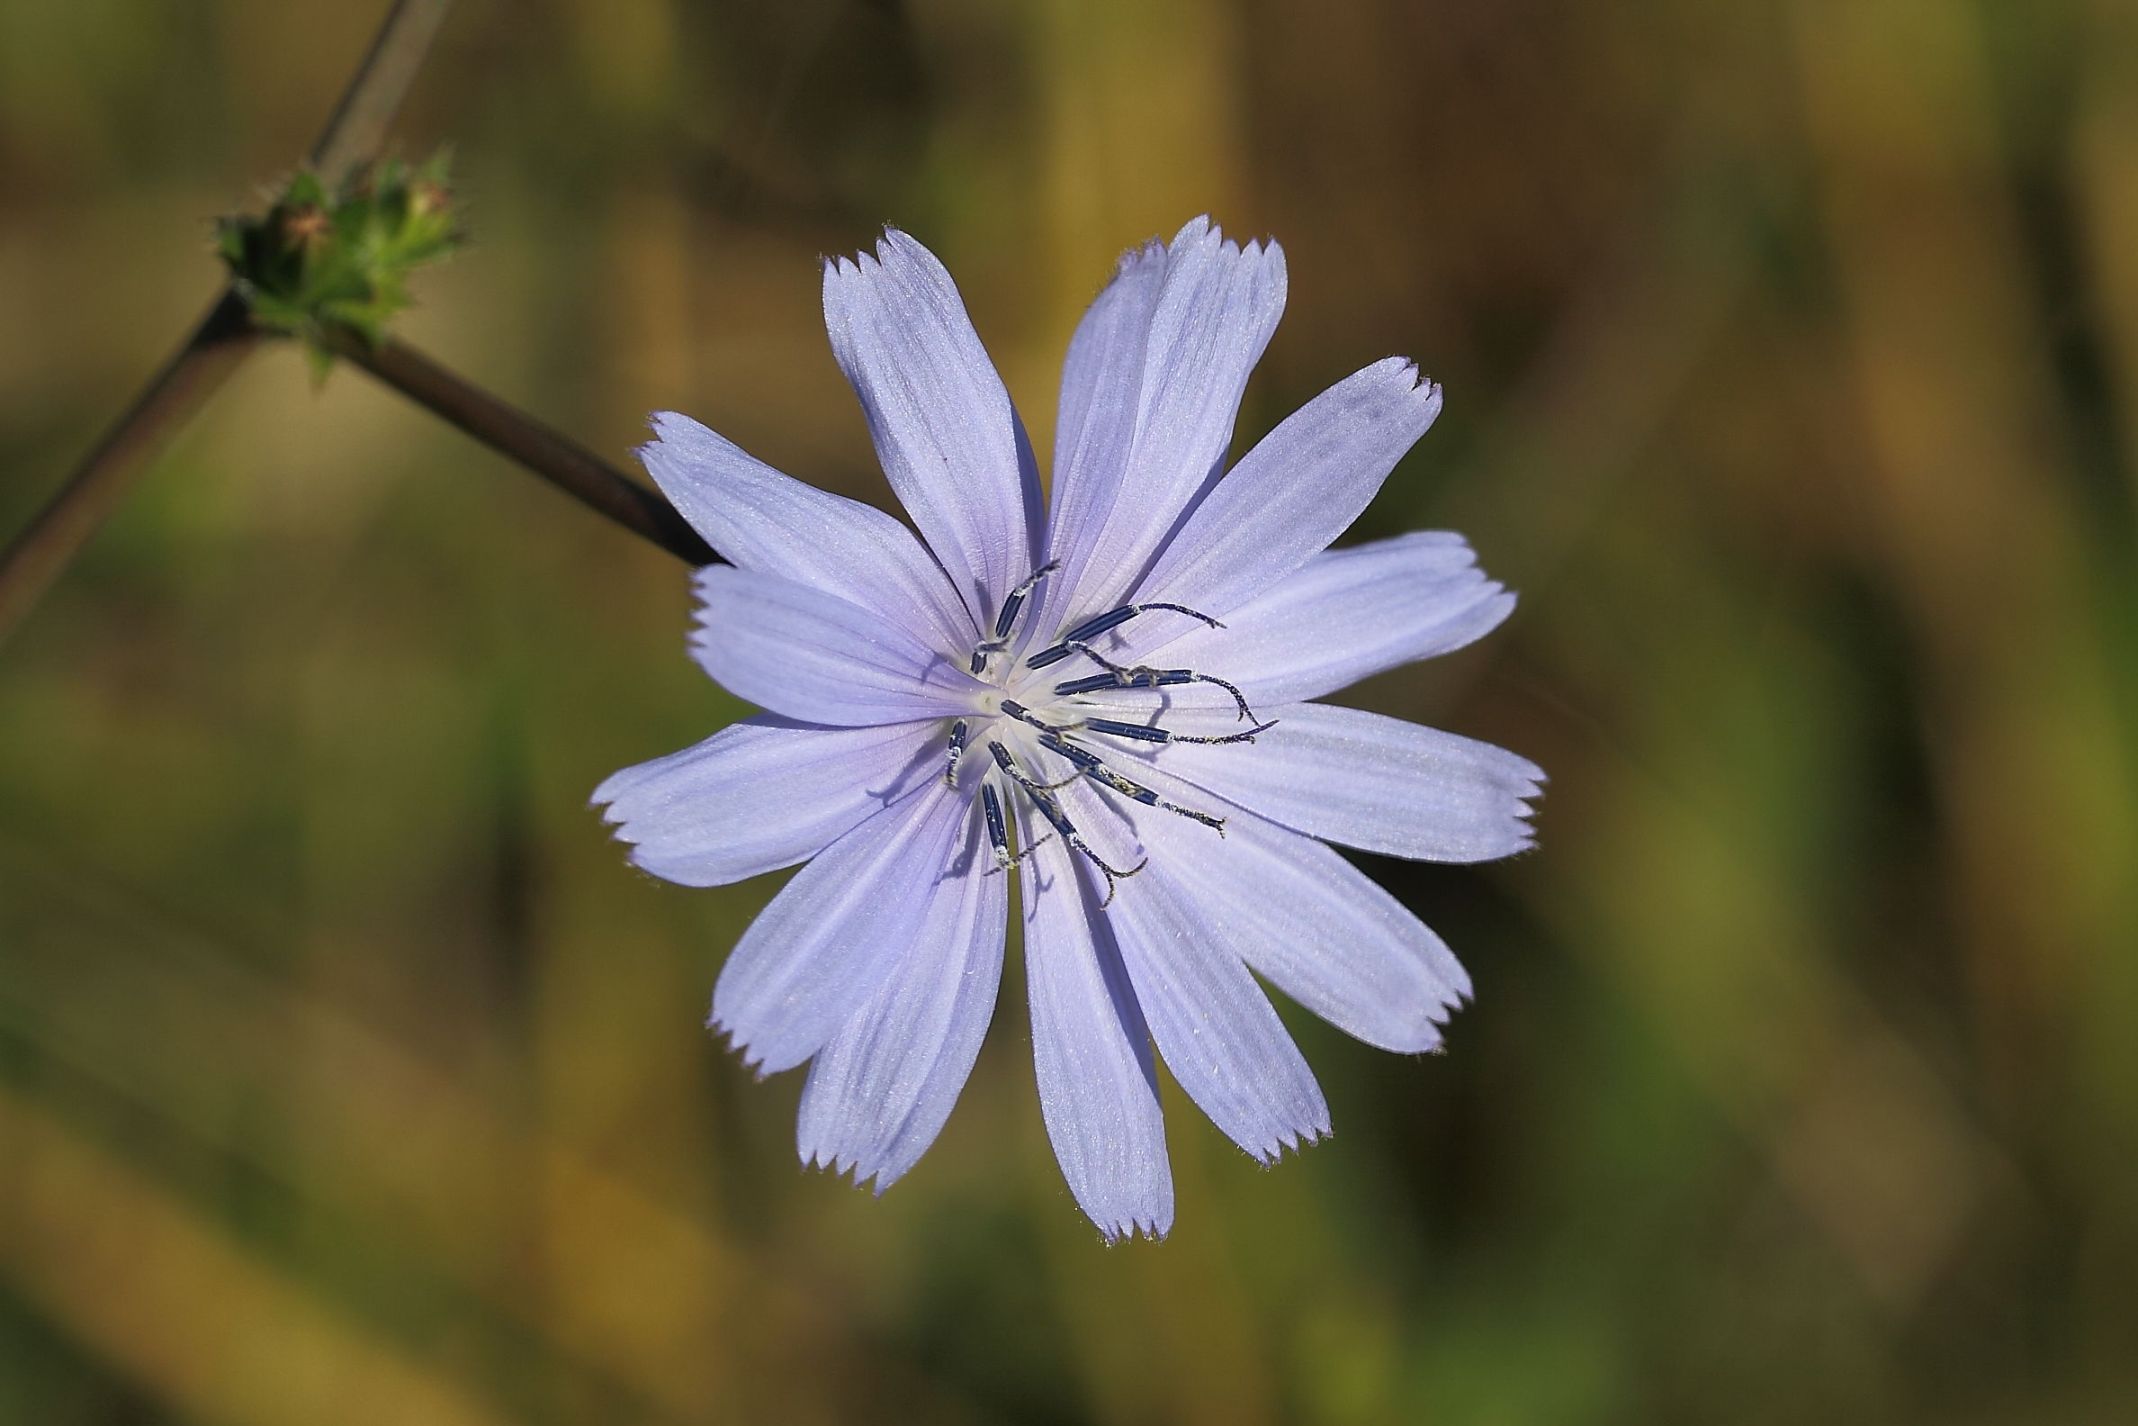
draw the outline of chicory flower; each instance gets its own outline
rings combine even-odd
[[[643,870],[686,886],[713,886],[806,862],[745,933],[718,979],[710,1020],[761,1074],[809,1065],[797,1131],[801,1157],[884,1188],[911,1169],[941,1129],[973,1065],[998,997],[1013,872],[1019,879],[1033,1046],[1044,1122],[1075,1200],[1107,1238],[1167,1232],[1174,1208],[1152,1045],[1191,1100],[1262,1162],[1330,1132],[1324,1096],[1256,977],[1360,1040],[1401,1053],[1433,1050],[1470,981],[1440,938],[1327,844],[1428,861],[1480,862],[1526,849],[1539,768],[1485,743],[1317,700],[1375,672],[1467,645],[1500,623],[1515,603],[1452,533],[1419,533],[1331,550],[1441,408],[1441,390],[1395,358],[1340,380],[1223,468],[1244,386],[1282,313],[1287,274],[1276,243],[1236,245],[1201,218],[1126,255],[1078,327],[1064,367],[1050,504],[1018,416],[942,264],[903,232],[824,268],[824,313],[837,360],[860,398],[882,467],[920,536],[884,512],[792,480],[685,416],[660,414],[642,457],[661,490],[730,563],[701,570],[694,657],[728,691],[767,710],[681,752],[617,773],[594,794]]]

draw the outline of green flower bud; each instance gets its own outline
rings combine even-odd
[[[317,174],[302,170],[291,178],[264,214],[228,217],[218,223],[217,248],[257,325],[305,340],[322,374],[330,362],[325,338],[332,332],[353,333],[374,346],[382,339],[388,319],[411,303],[407,283],[415,269],[449,255],[463,240],[446,180],[446,158],[441,155],[418,167],[391,160],[354,169],[332,192]]]

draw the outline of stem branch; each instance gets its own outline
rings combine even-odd
[[[407,345],[390,338],[373,348],[353,333],[334,332],[327,341],[329,349],[489,447],[528,468],[591,509],[695,567],[715,562],[719,556],[661,494],[629,478],[566,436],[524,412],[470,384]]]
[[[144,466],[261,342],[239,294],[227,285],[205,319],[24,531],[0,555],[0,641],[4,641],[116,508]],[[451,0],[396,0],[313,150],[314,165],[328,173],[375,156],[390,121],[433,40]]]
[[[331,181],[347,169],[374,158],[383,146],[388,127],[425,59],[452,0],[397,0],[309,156],[312,169]]]
[[[15,627],[115,510],[137,474],[261,342],[241,298],[227,289],[181,348],[167,362],[48,503],[0,555],[0,639]]]

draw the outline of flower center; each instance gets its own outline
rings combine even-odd
[[[1078,622],[1037,652],[1019,655],[1019,620],[1031,593],[1059,567],[1050,561],[1005,596],[989,637],[974,645],[969,672],[992,685],[975,697],[973,717],[953,720],[948,735],[945,782],[955,788],[970,741],[978,734],[993,765],[981,769],[980,800],[997,870],[1004,871],[1045,843],[1045,835],[1011,852],[1004,803],[1021,794],[1065,844],[1092,864],[1107,881],[1103,906],[1111,903],[1117,882],[1144,870],[1148,858],[1123,871],[1095,851],[1067,816],[1059,792],[1083,779],[1114,795],[1183,816],[1223,834],[1224,818],[1174,803],[1110,766],[1106,756],[1123,742],[1157,747],[1169,744],[1242,745],[1275,724],[1258,721],[1240,689],[1228,680],[1192,669],[1120,664],[1101,652],[1093,642],[1140,616],[1164,611],[1223,629],[1219,620],[1181,604],[1158,601],[1124,605]],[[1184,734],[1163,727],[1164,700],[1142,722],[1096,715],[1121,710],[1095,696],[1196,684],[1214,685],[1229,694],[1246,729],[1222,736]],[[1098,672],[1047,679],[1040,671],[1073,659],[1096,665]],[[1043,756],[1060,760],[1050,777],[1042,766]]]

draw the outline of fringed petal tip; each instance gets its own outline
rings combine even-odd
[[[605,825],[619,828],[626,819],[615,805],[636,781],[629,776],[639,770],[634,766],[613,774],[602,782],[589,796],[587,808],[599,812]]]
[[[864,264],[880,266],[880,259],[867,248],[856,252],[826,255],[821,260],[828,297],[834,282],[842,282],[861,276],[864,271]]]
[[[702,423],[687,415],[673,410],[660,410],[649,413],[645,420],[655,439],[637,448],[641,455],[663,442],[671,441],[708,430]]]
[[[1185,223],[1163,247],[1176,254],[1206,244],[1230,256],[1252,258],[1265,258],[1281,268],[1284,261],[1282,246],[1272,237],[1262,236],[1243,242],[1226,237],[1222,228],[1207,214],[1201,214]]]
[[[1491,744],[1497,766],[1495,779],[1499,785],[1526,802],[1541,796],[1549,777],[1546,771],[1535,762],[1510,750]],[[1507,595],[1507,601],[1511,604],[1515,596]]]
[[[665,759],[624,768],[601,783],[589,797],[588,808],[598,813],[613,842],[627,848],[626,860],[636,872],[655,879],[689,885],[704,884],[681,873],[676,866],[666,863],[647,843],[659,841],[662,829],[657,820],[648,818],[643,797],[633,797],[656,779]]]
[[[1525,855],[1537,849],[1537,838],[1534,823],[1541,809],[1541,801],[1549,779],[1544,770],[1532,761],[1499,748],[1498,756],[1505,761],[1498,778],[1500,792],[1504,798],[1504,825],[1512,834],[1501,856],[1513,857]],[[1510,607],[1514,598],[1510,595],[1506,598]]]
[[[769,1077],[763,1052],[754,1048],[742,1039],[738,1031],[721,1021],[715,1013],[708,1016],[703,1025],[724,1051],[735,1054],[757,1081],[762,1082]]]
[[[1156,1218],[1139,1218],[1095,1224],[1104,1243],[1110,1247],[1141,1239],[1154,1243],[1164,1242],[1172,1226],[1170,1218],[1162,1221]]]
[[[634,454],[641,465],[659,481],[663,462],[690,463],[699,455],[690,448],[701,442],[719,442],[721,438],[702,423],[682,413],[670,410],[660,410],[649,414],[645,421],[654,438],[634,447]]]
[[[690,576],[691,589],[697,600],[693,613],[694,627],[704,629],[710,621],[705,605],[712,592],[715,582],[712,576],[717,566],[706,566],[693,571]]]
[[[622,781],[627,774],[639,770],[631,767],[613,776],[598,787],[589,799],[588,808],[598,813],[613,841],[631,849],[629,859],[641,870],[659,874],[654,868],[644,866],[638,861],[643,852],[642,844],[651,839],[652,834],[642,816],[635,821],[631,795],[637,783]]]
[[[1509,789],[1508,794],[1512,802],[1507,814],[1507,826],[1518,831],[1505,855],[1509,857],[1525,856],[1538,848],[1538,838],[1535,823],[1541,807],[1545,778],[1541,772],[1535,772],[1524,784]]]
[[[1474,987],[1464,972],[1459,982],[1451,986],[1448,992],[1427,1014],[1426,1035],[1416,1044],[1403,1047],[1402,1053],[1420,1056],[1440,1056],[1447,1052],[1445,1031],[1458,1013],[1472,1005],[1475,999]]]
[[[1466,985],[1427,1012],[1418,1034],[1404,1043],[1383,1045],[1385,1049],[1413,1058],[1435,1057],[1447,1054],[1445,1030],[1457,1012],[1468,1007],[1474,998]]]
[[[1273,1168],[1288,1154],[1301,1154],[1308,1148],[1332,1138],[1334,1131],[1325,1115],[1319,1122],[1307,1126],[1301,1131],[1282,1134],[1272,1141],[1255,1148],[1241,1146],[1244,1152],[1264,1168]]]
[[[1397,354],[1385,357],[1361,369],[1349,380],[1368,383],[1369,388],[1384,385],[1391,395],[1406,399],[1415,410],[1419,436],[1437,420],[1443,406],[1444,388],[1420,368],[1414,359]],[[1448,544],[1467,550],[1467,542],[1460,534],[1452,532],[1432,532],[1446,535]],[[1474,563],[1474,555],[1463,563]],[[1409,537],[1415,539],[1426,531]]]
[[[1444,1052],[1445,1046],[1444,1032],[1456,1014],[1474,1003],[1474,989],[1466,981],[1427,1014],[1431,1032],[1429,1040],[1415,1049],[1412,1053],[1425,1054],[1439,1054]]]
[[[1408,390],[1419,395],[1421,402],[1434,408],[1436,413],[1443,400],[1443,388],[1426,373],[1421,370],[1414,359],[1399,354],[1386,357],[1364,369],[1365,371],[1385,374],[1396,380],[1408,382]]]
[[[895,225],[885,223],[874,243],[869,246],[845,253],[819,255],[820,266],[827,279],[862,276],[871,266],[881,269],[902,258],[924,262],[931,266],[941,266],[939,262],[923,244]]]
[[[1166,254],[1166,246],[1162,240],[1154,237],[1123,251],[1117,259],[1114,273],[1117,279],[1143,263],[1163,260]]]
[[[1471,612],[1465,637],[1459,642],[1454,642],[1438,652],[1449,652],[1483,637],[1510,618],[1518,604],[1518,596],[1498,581],[1482,577],[1479,569],[1479,580],[1474,592],[1469,593]]]
[[[868,1167],[863,1165],[858,1155],[842,1150],[805,1149],[800,1151],[803,1170],[823,1173],[846,1181],[848,1188],[869,1190],[873,1197],[880,1198],[902,1175],[883,1166]]]
[[[661,860],[646,844],[653,836],[643,819],[635,823],[621,802],[615,799],[603,799],[598,793],[588,806],[597,811],[614,844],[626,848],[626,861],[634,871],[658,880],[687,885],[697,884],[674,875],[673,869],[660,864]]]

